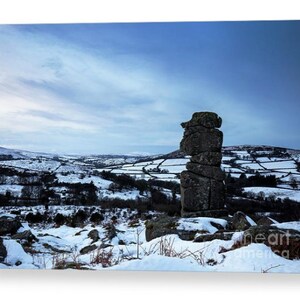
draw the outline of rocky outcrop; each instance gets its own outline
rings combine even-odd
[[[239,211],[234,214],[229,223],[232,230],[239,231],[243,231],[251,227],[251,225],[247,218],[247,217],[243,212]]]
[[[17,233],[12,236],[12,240],[13,239],[26,242],[30,244],[36,241],[38,241],[38,240],[35,235],[34,236],[30,230],[25,230],[25,231],[18,233]]]
[[[182,217],[194,217],[199,216],[218,217],[226,214],[224,207],[224,197],[225,193],[224,180],[225,176],[220,167],[222,158],[221,150],[223,139],[223,134],[219,129],[222,123],[222,119],[217,114],[210,112],[195,112],[191,120],[180,125],[184,128],[184,135],[180,145],[180,150],[191,157],[190,162],[187,163],[187,171],[181,172],[181,190],[182,212]]]
[[[188,241],[200,242],[201,241],[208,241],[214,239],[223,239],[228,240],[233,234],[233,232],[227,232],[225,228],[221,225],[210,220],[210,224],[218,230],[215,234],[210,234],[208,230],[202,229],[193,229],[181,227],[180,222],[185,220],[177,217],[172,217],[165,215],[160,215],[150,220],[146,221],[146,231],[145,233],[146,241],[150,241],[156,238],[171,234],[177,234],[180,239]]]
[[[300,259],[300,232],[296,230],[290,229],[284,229],[278,228],[271,226],[252,226],[244,232],[242,242],[241,240],[242,245],[247,245],[253,243],[263,243],[271,248],[274,253],[288,259]]]
[[[0,235],[13,234],[15,234],[22,225],[19,220],[12,218],[3,216],[3,217],[0,218]]]
[[[265,216],[263,217],[257,221],[257,225],[264,226],[269,226],[273,224],[275,224],[274,220],[273,220],[270,218]]]
[[[146,223],[146,231],[145,235],[146,237],[146,241],[150,241],[153,239],[169,234],[178,234],[177,225],[178,218],[166,216],[162,215],[163,216],[159,216],[153,220],[148,220]]]
[[[80,254],[83,255],[91,252],[97,249],[97,246],[94,244],[90,245],[89,245],[85,247],[84,247],[80,250]]]

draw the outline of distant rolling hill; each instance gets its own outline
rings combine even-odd
[[[9,149],[0,147],[0,166],[3,170],[10,169],[12,174],[16,172],[24,172],[41,175],[46,172],[53,174],[56,179],[53,189],[61,196],[66,193],[68,184],[77,183],[93,183],[102,197],[110,198],[117,197],[108,188],[111,181],[101,178],[101,172],[105,171],[117,175],[126,174],[136,179],[170,181],[180,183],[180,174],[186,167],[189,157],[178,150],[165,154],[148,156],[116,155],[64,155],[44,153],[39,153],[22,150]],[[233,178],[239,178],[243,173],[245,177],[253,176],[258,173],[265,176],[274,175],[277,181],[277,188],[248,186],[243,191],[256,194],[263,190],[266,195],[273,195],[278,198],[288,197],[293,200],[300,201],[300,163],[300,150],[262,145],[241,145],[239,146],[227,146],[222,149],[223,154],[222,165],[223,170]],[[0,194],[5,194],[8,190],[14,195],[20,196],[23,185],[22,180],[15,176],[0,174]],[[134,199],[139,195],[133,190],[124,191],[117,194],[119,199]],[[165,192],[171,194],[166,188]]]

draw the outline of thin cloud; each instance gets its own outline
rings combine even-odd
[[[122,43],[109,42],[107,37],[105,50],[81,43],[57,37],[44,31],[32,30],[22,30],[22,26],[0,26],[0,106],[0,137],[4,144],[27,146],[43,151],[54,149],[61,152],[84,153],[127,152],[131,151],[146,152],[158,152],[178,149],[182,133],[181,122],[189,119],[194,111],[209,110],[215,111],[221,115],[224,121],[222,129],[225,133],[225,144],[255,142],[264,140],[273,125],[271,118],[265,118],[263,113],[252,107],[250,96],[240,95],[229,88],[224,90],[223,86],[209,78],[204,71],[189,73],[187,69],[180,75],[171,72],[159,58],[149,60],[149,53],[144,56],[140,53],[135,53],[134,48],[140,39],[135,40],[133,36],[123,37]],[[131,46],[118,51],[121,43]]]

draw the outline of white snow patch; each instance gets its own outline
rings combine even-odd
[[[277,228],[286,229],[291,229],[300,231],[300,221],[294,221],[292,222],[288,222],[280,223],[276,222],[278,223],[272,225],[272,226],[276,226]]]
[[[17,268],[16,264],[21,264],[17,267],[23,268],[35,268],[33,265],[33,260],[32,256],[26,253],[23,248],[19,243],[14,240],[4,240],[3,243],[6,248],[7,252],[7,256],[5,259],[5,263]]]
[[[300,190],[295,190],[278,188],[274,187],[247,187],[243,189],[246,192],[252,192],[256,194],[260,192],[263,192],[267,197],[273,195],[277,198],[282,198],[280,199],[288,198],[295,201],[300,202]]]
[[[212,222],[217,223],[225,228],[227,224],[227,221],[222,219],[212,218],[200,217],[196,217],[198,218],[181,218],[178,222],[177,230],[198,231],[206,231],[210,233],[214,233],[219,230],[210,223]]]
[[[255,221],[248,216],[246,216],[246,220],[248,221],[251,226],[255,226],[256,224],[256,222],[253,222]]]
[[[11,185],[7,184],[2,184],[4,185],[0,185],[0,194],[5,194],[6,192],[10,192],[12,196],[20,196],[21,194],[21,190],[22,192],[23,186],[21,185],[14,185],[16,184]]]

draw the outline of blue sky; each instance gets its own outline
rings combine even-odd
[[[0,140],[2,146],[37,151],[86,154],[93,153],[165,153],[177,149],[183,133],[180,123],[189,119],[194,111],[214,111],[223,118],[224,145],[263,144],[300,148],[300,117],[300,21],[283,21],[279,22],[218,22],[172,23],[94,24],[44,25],[0,25]]]

